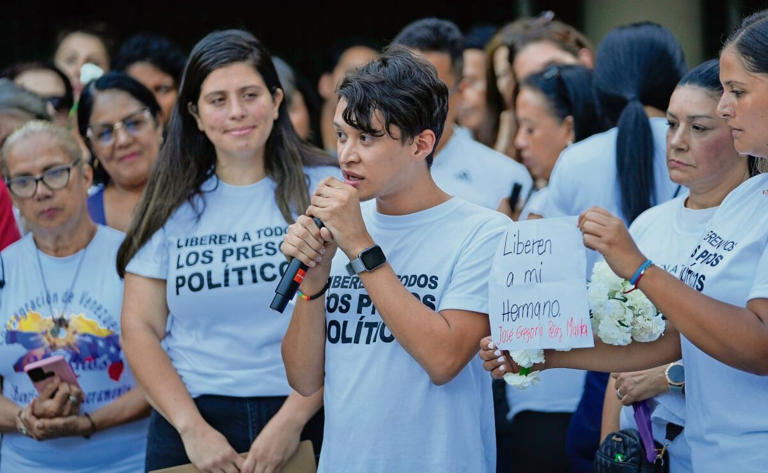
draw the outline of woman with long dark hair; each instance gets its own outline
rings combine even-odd
[[[610,31],[598,48],[593,80],[601,115],[612,128],[568,147],[559,158],[550,177],[545,213],[549,217],[578,214],[596,204],[621,217],[628,223],[650,206],[667,201],[680,193],[680,187],[669,179],[665,162],[667,125],[665,115],[670,95],[686,69],[682,48],[673,34],[661,25],[646,22],[622,26]],[[599,443],[600,417],[607,378],[606,374],[589,371],[586,378],[584,396],[572,420],[569,450],[577,471],[592,471],[591,460]],[[599,256],[596,252],[588,252],[588,271]]]
[[[196,45],[189,56],[164,146],[118,256],[118,271],[125,275],[126,291],[123,313],[123,337],[126,353],[155,410],[150,425],[146,467],[150,470],[190,462],[203,472],[253,471],[257,464],[271,472],[293,453],[303,427],[322,402],[322,394],[305,398],[289,389],[280,355],[280,342],[290,319],[267,309],[276,283],[287,265],[278,248],[288,223],[309,206],[309,189],[328,175],[338,175],[338,169],[324,166],[330,159],[298,138],[290,123],[281,86],[268,51],[256,38],[241,29],[211,33]],[[249,451],[245,462],[236,453]]]
[[[578,218],[585,245],[600,252],[615,274],[632,281],[668,320],[665,333],[655,342],[630,344],[622,347],[604,344],[597,339],[595,348],[567,352],[546,351],[546,367],[579,367],[605,371],[632,371],[650,368],[682,358],[685,368],[686,423],[684,433],[691,449],[692,470],[698,473],[733,471],[756,473],[764,471],[768,456],[765,446],[768,441],[768,263],[768,174],[751,175],[763,169],[768,155],[768,126],[764,118],[768,94],[768,12],[763,11],[746,19],[727,41],[720,57],[720,79],[724,90],[716,111],[729,125],[735,150],[747,161],[749,155],[758,157],[756,166],[741,166],[742,182],[727,194],[691,246],[683,268],[674,276],[651,261],[636,245],[621,219],[600,208],[591,208]],[[487,370],[494,370],[494,377],[502,374],[491,349],[481,352]],[[509,365],[505,368],[517,372],[517,367]]]
[[[664,26],[646,22],[617,27],[608,34],[598,48],[594,73],[594,84],[601,113],[613,128],[571,147],[563,153],[553,171],[550,182],[549,211],[551,215],[576,215],[594,205],[600,205],[630,223],[642,212],[651,206],[665,201],[675,196],[680,187],[670,181],[665,164],[666,109],[672,92],[686,69],[682,48],[673,34]]]
[[[121,231],[126,231],[145,187],[162,143],[163,128],[160,107],[152,93],[138,81],[120,72],[111,72],[85,85],[80,97],[77,118],[78,130],[92,157],[91,163],[94,169],[94,182],[102,187],[88,198],[88,210],[94,222],[112,227]]]

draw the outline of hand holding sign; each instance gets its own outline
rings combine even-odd
[[[492,338],[496,347],[513,352],[525,350],[556,349],[563,350],[593,346],[587,294],[584,276],[586,272],[586,253],[582,243],[582,236],[576,225],[576,217],[532,220],[522,222],[511,222],[506,233],[501,240],[494,259],[489,287],[489,314]]]

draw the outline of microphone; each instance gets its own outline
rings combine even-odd
[[[275,295],[270,305],[270,308],[281,313],[283,313],[288,303],[294,296],[307,271],[308,267],[297,258],[293,258],[290,263],[275,289]],[[319,218],[315,217],[313,219],[315,223],[320,229],[325,226]]]

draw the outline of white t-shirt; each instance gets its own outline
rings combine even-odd
[[[325,401],[325,429],[319,471],[348,473],[435,472],[495,473],[495,439],[491,380],[478,357],[474,357],[453,380],[441,386],[433,384],[424,369],[397,341],[381,319],[359,278],[347,275],[345,265],[349,260],[339,251],[332,263],[331,286],[326,296]],[[388,261],[406,288],[427,306],[437,311],[452,309],[488,313],[488,271],[501,234],[509,220],[504,215],[453,197],[444,203],[423,211],[401,216],[381,215],[372,204],[361,207],[368,232],[384,251]]]
[[[604,132],[593,135],[568,147],[562,152],[555,165],[548,184],[549,190],[546,215],[552,217],[577,215],[593,206],[600,206],[618,217],[623,218],[620,187],[617,175],[616,156],[616,141],[618,129],[614,127]],[[668,126],[665,118],[649,118],[654,142],[654,190],[652,194],[652,206],[662,203],[678,195],[688,192],[670,180],[666,162],[666,135]],[[588,279],[590,278],[593,265],[599,258],[599,253],[588,249],[587,254],[587,263]]]
[[[539,189],[533,191],[524,206],[519,218],[520,222],[526,220],[530,217],[530,214],[536,214],[546,218],[547,205],[549,189],[547,185]]]
[[[641,252],[658,266],[679,277],[692,250],[703,233],[705,227],[717,210],[717,207],[697,210],[685,208],[684,204],[687,197],[682,196],[653,207],[644,212],[634,221],[629,230]],[[666,436],[666,427],[669,422],[685,427],[685,396],[678,392],[665,392],[649,400],[652,410],[651,417],[654,439],[663,444]],[[671,473],[692,472],[690,449],[684,435],[680,433],[669,446]],[[630,405],[622,409],[622,428],[631,427],[636,428],[633,416],[634,411]]]
[[[758,376],[727,366],[704,353],[685,338],[681,336],[686,378],[686,402],[687,412],[685,434],[691,448],[694,470],[698,473],[711,473],[729,471],[744,473],[766,472],[768,464],[768,376]],[[696,244],[680,278],[688,285],[710,297],[734,305],[744,307],[751,298],[768,298],[768,173],[751,178],[732,191],[724,200]]]
[[[52,257],[38,251],[31,233],[2,251],[6,284],[0,291],[0,318],[5,329],[0,344],[0,374],[3,379],[3,395],[20,406],[25,406],[38,394],[22,367],[34,361],[56,355],[63,355],[74,370],[86,398],[80,412],[93,412],[112,402],[133,388],[136,383],[125,359],[120,344],[120,320],[123,286],[115,267],[117,250],[125,235],[111,228],[98,226],[95,236],[84,250],[67,257]],[[40,472],[134,472],[143,470],[146,444],[147,419],[142,419],[97,432],[89,439],[75,436],[39,441],[15,432],[8,432],[3,435],[0,466],[1,473]],[[39,254],[45,285],[35,254]],[[50,308],[45,295],[46,284],[50,294]],[[77,279],[71,293],[72,282],[76,273]],[[82,257],[81,270],[77,272]]]
[[[126,271],[142,276],[166,280],[169,318],[164,345],[173,364],[192,397],[209,394],[238,397],[286,395],[290,393],[280,352],[280,343],[291,318],[268,308],[278,281],[288,264],[279,249],[287,225],[275,202],[274,191],[277,184],[269,177],[247,186],[230,186],[213,176],[202,185],[203,193],[195,201],[203,210],[199,218],[189,201],[182,204],[131,260]],[[337,168],[315,167],[305,169],[312,190],[324,177],[341,175]]]
[[[532,179],[525,166],[502,154],[474,140],[468,130],[454,125],[453,134],[442,150],[434,157],[431,169],[431,175],[438,186],[447,193],[496,211],[502,199],[510,196],[514,184],[518,183],[522,185],[520,196],[526,196],[532,185]]]
[[[525,389],[520,389],[510,386],[504,386],[509,407],[507,419],[512,421],[515,415],[523,411],[545,412],[552,413],[571,413],[575,411],[582,396],[584,385],[584,379],[586,372],[582,370],[557,368],[543,371],[538,374],[540,382]]]

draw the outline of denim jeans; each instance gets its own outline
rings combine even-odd
[[[203,419],[215,429],[225,436],[236,452],[247,452],[260,431],[280,408],[286,398],[284,396],[239,398],[213,395],[204,395],[193,399]],[[189,463],[182,440],[176,429],[154,410],[151,412],[147,443],[146,470],[149,471]],[[315,418],[307,424],[301,439],[310,438],[318,452],[320,439],[316,438],[322,433],[322,421]]]

